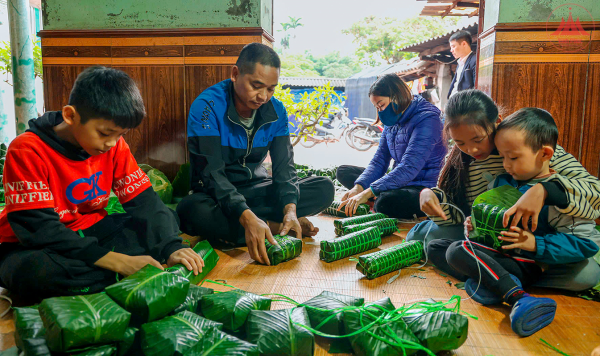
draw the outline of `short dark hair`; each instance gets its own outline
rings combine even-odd
[[[259,43],[251,43],[245,46],[244,46],[236,62],[236,65],[239,69],[240,74],[250,74],[254,73],[256,63],[260,63],[261,65],[274,67],[279,69],[281,65],[280,59],[277,53],[269,46]]]
[[[551,114],[545,110],[537,108],[522,108],[509,116],[498,125],[496,132],[508,129],[516,129],[524,132],[525,136],[525,144],[534,151],[538,151],[545,145],[550,146],[554,149],[556,149],[559,131],[556,124]]]
[[[462,30],[455,33],[449,38],[449,42],[454,41],[463,41],[467,42],[470,47],[472,44],[472,38],[471,34],[468,31]]]
[[[397,110],[396,114],[398,114],[406,109],[411,104],[413,97],[411,90],[401,78],[396,73],[389,73],[391,74],[386,74],[378,78],[371,86],[368,93],[369,97],[373,95],[387,97],[389,97],[391,102],[395,103],[397,106]]]
[[[95,66],[86,69],[78,76],[70,95],[68,104],[74,106],[81,118],[81,123],[84,124],[91,119],[96,119],[100,118],[113,121],[118,126],[122,128],[134,128],[138,126],[146,114],[142,97],[136,84],[124,71],[100,66]]]

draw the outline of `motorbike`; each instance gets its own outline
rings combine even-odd
[[[352,122],[347,116],[345,110],[330,115],[326,118],[320,120],[318,124],[312,126],[308,134],[298,142],[304,147],[310,148],[319,143],[332,143],[339,142],[346,133]]]
[[[372,147],[378,145],[384,129],[379,125],[375,124],[376,120],[369,118],[354,118],[353,122],[354,125],[348,134],[350,142],[349,145],[354,148],[360,151],[367,151]]]

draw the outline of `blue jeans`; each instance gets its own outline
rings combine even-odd
[[[542,274],[539,280],[534,283],[533,286],[540,287],[562,289],[572,291],[582,291],[596,286],[600,280],[600,266],[592,257],[586,260],[574,263],[558,265],[552,265],[546,270]],[[445,239],[453,241],[464,240],[464,229],[463,225],[439,226],[429,219],[414,226],[408,233],[406,239],[407,241],[416,240],[423,241],[426,253],[429,242],[435,239]],[[436,266],[452,275],[456,274],[449,265]],[[430,228],[429,234],[426,238],[426,234]]]

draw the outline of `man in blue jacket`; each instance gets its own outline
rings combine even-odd
[[[250,257],[260,263],[270,264],[266,251],[265,239],[274,244],[273,234],[284,235],[293,230],[297,236],[313,236],[319,231],[304,217],[321,212],[333,202],[334,188],[330,179],[323,177],[311,177],[298,180],[293,159],[293,149],[290,142],[287,114],[282,102],[272,97],[279,78],[280,62],[278,55],[267,45],[252,43],[244,47],[232,71],[231,78],[210,87],[198,96],[191,106],[188,121],[188,148],[191,165],[191,182],[192,194],[182,200],[177,209],[181,222],[181,230],[190,235],[203,237],[232,246],[247,245]],[[262,164],[269,152],[272,160],[273,176],[269,177]]]

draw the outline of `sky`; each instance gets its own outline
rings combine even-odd
[[[318,56],[327,54],[333,51],[339,51],[341,55],[352,55],[358,46],[352,42],[352,36],[343,34],[341,30],[350,28],[352,24],[368,16],[373,15],[380,17],[393,17],[402,20],[409,17],[418,16],[427,1],[407,0],[274,0],[274,37],[278,46],[283,35],[281,23],[288,21],[289,16],[300,17],[304,26],[296,28],[296,38],[291,40],[289,53],[303,53],[307,50]],[[470,22],[477,20],[464,17],[460,20]]]
[[[305,25],[296,29],[296,38],[291,40],[290,53],[302,53],[306,50],[310,50],[315,55],[323,55],[333,51],[338,51],[343,55],[350,55],[356,48],[351,36],[342,34],[342,30],[348,28],[354,23],[369,15],[394,17],[402,19],[418,15],[426,2],[413,0],[274,0],[274,37],[279,44],[283,32],[279,32],[282,22],[287,22],[289,16],[302,17],[301,22]]]

